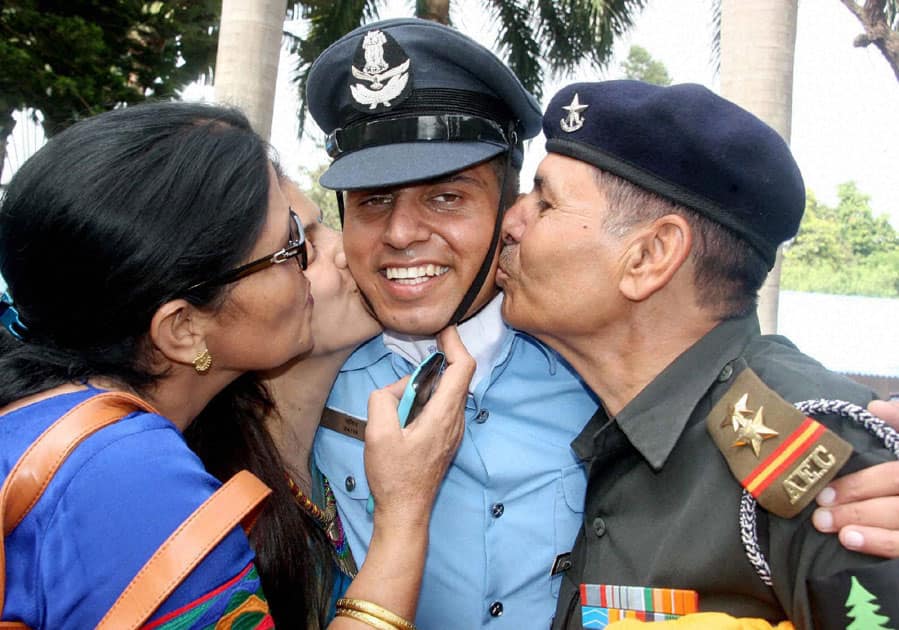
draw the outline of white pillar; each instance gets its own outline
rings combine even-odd
[[[284,18],[288,0],[222,0],[221,23],[214,79],[215,99],[219,102],[240,107],[247,115],[254,129],[265,139],[270,138],[277,75]]]
[[[793,72],[797,22],[798,0],[722,0],[720,77],[722,95],[755,114],[773,128],[789,143],[791,128]],[[763,334],[777,331],[777,315],[782,255],[778,249],[777,261],[760,292],[758,313]]]

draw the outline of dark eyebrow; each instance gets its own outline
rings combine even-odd
[[[537,174],[534,178],[534,190],[552,200],[557,200],[559,197],[557,191],[553,185],[551,180],[549,180],[544,176]]]
[[[349,190],[345,191],[346,196],[355,195],[361,196],[364,195],[386,195],[391,194],[398,188],[381,187],[383,188],[370,188]]]
[[[482,186],[483,182],[479,179],[460,173],[456,173],[445,177],[436,179],[431,182],[432,184],[455,183],[467,183]]]
[[[386,187],[363,189],[359,189],[347,191],[348,194],[381,195],[386,195],[393,194],[397,191],[407,187],[440,185],[450,183],[456,183],[469,184],[481,187],[484,187],[484,182],[478,178],[462,173],[453,173],[446,176],[436,178],[418,183],[412,183]]]

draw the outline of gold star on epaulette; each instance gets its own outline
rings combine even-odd
[[[737,439],[732,446],[737,447],[751,445],[757,459],[760,455],[760,448],[763,441],[779,435],[778,432],[764,425],[763,412],[763,407],[760,407],[752,419],[742,424],[737,432]]]
[[[729,417],[725,417],[720,426],[724,427],[731,423],[735,433],[743,425],[751,421],[751,417],[753,413],[748,406],[748,393],[744,393],[736,403],[730,409],[731,412]]]

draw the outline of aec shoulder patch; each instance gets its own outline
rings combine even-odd
[[[707,429],[739,483],[769,512],[790,519],[804,509],[838,472],[850,457],[852,448],[850,444],[813,419],[805,415],[767,386],[752,370],[747,368],[734,380],[730,389],[714,407],[706,420]]]

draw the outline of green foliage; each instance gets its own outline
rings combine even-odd
[[[621,65],[626,78],[638,80],[662,86],[671,85],[672,81],[664,64],[657,60],[653,59],[647,50],[637,45],[632,45],[627,58]]]
[[[647,0],[533,0],[529,1],[495,0],[494,4],[523,4],[528,12],[536,17],[533,21],[539,53],[547,61],[554,76],[560,76],[575,69],[585,62],[598,69],[604,68],[612,57],[614,44],[617,38],[629,30],[638,14],[647,5]],[[543,74],[527,75],[519,68],[510,64],[525,86],[537,95],[538,99],[542,96]],[[500,24],[501,29],[513,28],[511,24]]]
[[[290,52],[296,54],[298,59],[294,74],[294,80],[297,86],[299,105],[298,117],[299,121],[298,130],[302,136],[306,114],[306,87],[312,63],[329,45],[367,20],[377,19],[377,0],[307,0],[303,2],[293,2],[288,5],[288,18],[293,19],[304,19],[309,21],[309,29],[305,37],[301,38],[290,33],[284,32]]]
[[[342,230],[340,221],[336,198],[334,191],[326,189],[319,184],[319,179],[323,172],[328,168],[329,164],[325,163],[313,168],[301,168],[299,173],[298,184],[305,195],[322,209],[323,217],[323,223],[336,230]]]
[[[862,295],[886,297],[899,297],[899,236],[884,214],[875,218],[869,204],[870,198],[859,190],[853,181],[838,186],[838,204],[834,208],[820,203],[812,193],[808,194],[804,217],[797,236],[785,249],[781,283],[784,289],[851,295]]]
[[[164,98],[172,96],[184,86],[211,71],[216,51],[220,3],[214,0],[180,0],[158,1],[126,0],[109,1],[73,0],[13,0],[0,3],[0,126],[0,134],[11,131],[10,115],[13,110],[29,107],[41,110],[48,136],[81,118],[125,104],[138,102],[151,95]]]
[[[615,39],[627,31],[648,0],[491,0],[484,3],[497,33],[496,45],[500,53],[528,90],[541,98],[545,64],[555,77],[570,72],[585,63],[601,69],[611,60]],[[379,0],[307,0],[290,4],[289,17],[309,19],[310,29],[305,39],[286,33],[291,51],[300,56],[295,75],[300,104],[299,127],[301,134],[306,113],[305,96],[309,70],[313,60],[342,35],[377,16]],[[420,17],[440,14],[428,0],[415,0],[413,13]]]
[[[846,630],[874,630],[881,629],[888,630],[888,626],[889,618],[876,612],[881,608],[876,602],[876,597],[864,588],[853,575],[851,581],[851,588],[845,606],[850,609],[846,613],[853,621]]]

